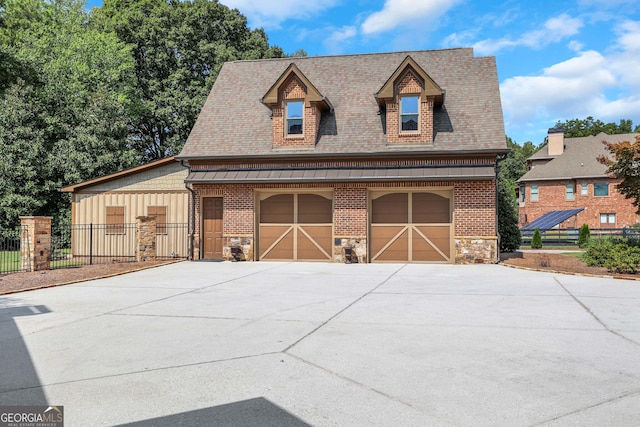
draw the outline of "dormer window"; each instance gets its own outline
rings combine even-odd
[[[286,135],[303,135],[303,120],[304,102],[297,100],[295,101],[286,101]]]
[[[404,96],[400,98],[400,110],[401,132],[414,132],[418,131],[419,115],[419,96]]]

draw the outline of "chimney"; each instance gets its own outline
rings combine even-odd
[[[564,150],[564,128],[552,128],[548,130],[548,154],[551,156],[562,155]]]

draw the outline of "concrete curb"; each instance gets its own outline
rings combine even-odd
[[[70,281],[51,284],[22,289],[5,291],[0,292],[0,296],[13,294],[30,291],[74,284],[95,280],[113,277],[144,270],[154,268],[185,261],[187,260],[176,260],[174,261],[168,261],[163,263],[145,266],[121,272],[84,278]]]
[[[538,269],[507,264],[501,261],[497,264],[510,268],[530,271],[551,273],[554,274],[561,274],[578,276],[599,278],[603,278],[623,280],[636,281],[640,281],[640,277],[636,278],[627,277],[623,276],[607,275],[598,275],[586,273],[582,273],[561,271],[556,270],[544,269]]]

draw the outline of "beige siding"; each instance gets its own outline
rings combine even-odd
[[[175,162],[123,177],[94,185],[81,190],[94,192],[99,191],[154,191],[159,190],[168,191],[185,190],[185,185],[184,181],[188,173],[188,169],[182,166],[179,162]]]

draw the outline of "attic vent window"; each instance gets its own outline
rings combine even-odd
[[[286,114],[287,122],[286,135],[303,135],[303,101],[287,101],[286,104]]]
[[[405,96],[400,98],[401,131],[403,132],[410,131],[418,131],[419,105],[419,96]]]

